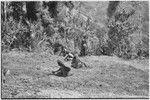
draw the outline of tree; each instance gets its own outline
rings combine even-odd
[[[138,52],[138,46],[137,48],[138,43],[134,44],[133,41],[134,40],[136,40],[132,37],[136,35],[137,36],[135,37],[139,39],[139,44],[141,40],[142,41],[143,34],[142,29],[143,22],[142,20],[144,17],[145,7],[146,9],[144,2],[133,2],[127,1],[129,2],[122,2],[124,1],[120,2],[118,6],[117,7],[115,12],[113,11],[114,15],[110,18],[109,23],[108,25],[109,29],[108,35],[110,40],[108,41],[109,45],[109,46],[113,52],[117,55],[121,57],[127,58],[131,58],[132,56],[136,56],[137,54],[137,53],[133,55],[134,52]],[[140,36],[141,37],[137,37],[139,34]]]

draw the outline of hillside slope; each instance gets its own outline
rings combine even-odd
[[[89,56],[81,58],[81,60],[87,63],[91,67],[89,68],[75,69],[71,68],[71,75],[65,78],[51,75],[48,75],[49,71],[56,70],[59,68],[56,62],[58,59],[63,60],[63,57],[47,54],[49,53],[29,53],[15,52],[16,51],[8,53],[2,54],[2,66],[9,68],[11,73],[6,78],[6,83],[2,85],[2,97],[5,98],[107,98],[122,97],[126,98],[130,97],[148,97],[149,95],[148,90],[149,92],[149,86],[148,61],[145,61],[143,64],[135,61],[125,61],[121,59],[114,57],[102,56],[98,57],[94,56]],[[65,62],[66,65],[70,67],[70,62]]]

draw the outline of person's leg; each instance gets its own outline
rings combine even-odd
[[[52,74],[58,76],[62,76],[63,74],[62,70],[64,69],[60,68],[56,71],[52,71]]]
[[[83,56],[87,55],[86,54],[86,48],[84,46],[83,51]]]
[[[71,69],[67,67],[64,67],[62,70],[63,75],[61,76],[65,77],[69,75],[68,74]]]
[[[65,68],[61,68],[58,70],[54,72],[53,71],[53,75],[64,77],[68,76],[68,74],[70,70],[70,68],[66,67]]]
[[[52,74],[56,74],[61,71],[61,68],[57,69],[59,70],[53,71],[52,70]]]
[[[80,55],[81,56],[83,56],[83,48],[81,48]]]

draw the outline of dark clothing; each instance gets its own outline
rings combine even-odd
[[[57,60],[57,62],[60,67],[57,71],[53,71],[52,73],[57,76],[65,77],[69,75],[68,74],[71,69],[70,68],[65,66],[66,65],[62,64],[64,63],[59,60]]]
[[[62,61],[58,60],[57,61],[57,62],[60,67],[64,67],[65,68],[66,67],[63,63]]]
[[[67,67],[65,68],[60,68],[56,71],[52,73],[55,74],[57,76],[65,77],[69,75],[68,74],[71,69]]]
[[[83,40],[81,44],[81,51],[80,55],[83,56],[87,55],[86,54],[86,47],[87,43],[86,40]]]
[[[54,54],[57,54],[59,51],[61,54],[63,47],[63,45],[58,43],[56,43],[53,45],[54,49]]]
[[[83,67],[81,65],[81,61],[76,57],[74,57],[71,63],[71,67],[76,68],[77,69]]]
[[[69,51],[64,48],[61,49],[63,49],[62,52],[62,53],[64,57],[70,53]]]

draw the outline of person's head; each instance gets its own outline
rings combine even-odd
[[[86,40],[87,36],[85,35],[83,35],[83,40]]]
[[[66,57],[67,51],[66,47],[62,47],[62,51],[64,57],[65,55]]]
[[[72,58],[77,59],[78,57],[78,53],[76,51],[73,55],[75,56]]]

